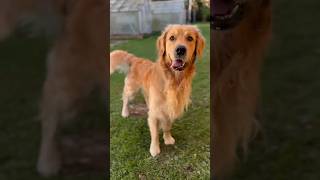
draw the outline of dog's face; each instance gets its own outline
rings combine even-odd
[[[164,57],[165,63],[170,66],[171,69],[175,71],[181,71],[185,69],[189,65],[194,63],[196,57],[201,57],[204,47],[204,43],[205,45],[204,39],[199,30],[196,26],[188,25],[170,25],[165,28],[162,34],[158,39],[157,44],[159,56]]]

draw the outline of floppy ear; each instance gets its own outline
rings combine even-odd
[[[196,47],[196,56],[199,58],[203,57],[202,56],[205,45],[205,40],[200,31],[198,30],[197,34]]]
[[[158,55],[159,57],[163,57],[164,56],[166,52],[165,53],[166,40],[166,36],[168,28],[168,27],[162,32],[161,36],[158,37],[157,41],[157,45]]]

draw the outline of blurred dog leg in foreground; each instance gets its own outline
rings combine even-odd
[[[81,101],[97,88],[101,90],[102,96],[106,98],[107,92],[107,66],[105,61],[107,41],[107,2],[103,0],[0,0],[0,41],[7,37],[20,25],[26,22],[32,22],[35,27],[39,27],[54,35],[53,44],[48,54],[47,63],[47,76],[44,85],[39,115],[42,125],[41,142],[37,166],[38,172],[44,176],[50,176],[58,173],[62,165],[58,143],[56,138],[62,121],[68,120],[76,115]],[[31,64],[33,60],[28,60]]]

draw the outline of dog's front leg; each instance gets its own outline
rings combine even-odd
[[[165,120],[161,121],[162,128],[163,132],[163,136],[164,142],[166,145],[171,145],[175,144],[175,140],[172,136],[171,133],[172,123],[171,121],[167,119],[168,120]]]
[[[159,139],[158,128],[158,119],[154,117],[150,116],[148,118],[148,122],[150,131],[151,139],[150,150],[150,154],[154,157],[160,153]]]

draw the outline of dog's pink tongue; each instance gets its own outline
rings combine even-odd
[[[176,59],[178,60],[174,60],[172,63],[171,67],[177,69],[175,68],[179,68],[183,66],[183,61],[180,59]]]

